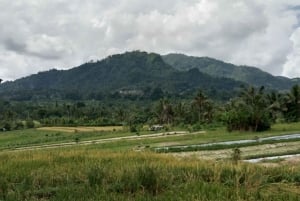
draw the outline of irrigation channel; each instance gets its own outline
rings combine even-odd
[[[269,144],[285,141],[289,141],[296,140],[300,139],[300,134],[290,134],[286,135],[274,136],[271,137],[259,138],[251,140],[244,140],[228,141],[209,143],[202,144],[186,145],[176,146],[158,147],[153,149],[157,152],[163,153],[174,152],[197,151],[206,150],[213,150],[230,148],[234,146],[235,147],[242,147],[265,144]],[[292,154],[280,156],[276,156],[260,158],[248,160],[245,160],[245,161],[253,163],[259,162],[266,159],[287,158],[296,156],[300,156],[300,154],[296,153]]]
[[[264,160],[268,160],[279,159],[283,159],[295,157],[300,157],[300,154],[293,154],[289,155],[276,156],[268,157],[256,158],[254,159],[244,160],[245,162],[256,163],[260,162]]]

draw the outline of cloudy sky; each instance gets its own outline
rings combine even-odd
[[[174,52],[197,56],[208,56],[241,65],[256,66],[275,75],[282,75],[292,77],[300,77],[300,0],[294,0],[140,0],[19,0],[0,0],[1,11],[0,16],[0,79],[11,80],[52,68],[67,69],[87,61],[101,59],[111,54],[119,53],[132,50],[143,50],[165,54]]]

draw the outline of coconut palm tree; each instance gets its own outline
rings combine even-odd
[[[172,104],[170,103],[168,99],[161,99],[159,102],[158,107],[157,105],[156,116],[158,117],[159,123],[164,124],[168,124],[172,123],[174,115]]]
[[[283,114],[286,121],[294,122],[299,121],[300,117],[300,86],[298,85],[294,85],[291,90],[284,98],[284,103],[285,107],[283,109]]]
[[[212,114],[213,108],[212,103],[208,98],[208,97],[204,95],[204,94],[200,89],[197,94],[192,103],[192,110],[196,112],[197,114],[198,122],[210,122],[212,118]]]
[[[272,122],[275,122],[279,117],[282,111],[285,107],[283,103],[283,98],[282,94],[278,93],[274,91],[270,92],[272,93],[267,94],[267,96],[266,97],[269,104],[270,113]]]
[[[257,89],[253,87],[245,88],[241,91],[239,98],[235,100],[230,104],[227,115],[227,122],[229,130],[246,130],[259,131],[266,130],[270,128],[270,108],[266,96],[264,92],[264,86]]]

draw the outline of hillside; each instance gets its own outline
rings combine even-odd
[[[201,89],[214,96],[222,99],[227,98],[243,83],[225,78],[215,78],[192,68],[186,71],[181,71],[174,68],[165,62],[159,54],[135,51],[111,56],[103,60],[91,63],[87,63],[69,70],[52,70],[40,73],[19,79],[13,82],[7,82],[0,85],[0,95],[11,99],[24,100],[57,98],[64,99],[68,98],[75,99],[86,99],[93,98],[94,93],[100,93],[106,96],[112,96],[116,97],[124,95],[136,96],[146,98],[156,99],[166,95],[182,96],[195,93],[196,90]]]
[[[243,66],[238,66],[218,60],[212,58],[204,57],[198,57],[188,56],[181,54],[170,54],[163,56],[164,61],[178,70],[185,71],[195,68],[199,69],[200,72],[206,73],[214,77],[223,77],[233,79],[237,81],[245,82],[245,83],[259,87],[260,86],[264,86],[270,89],[283,90],[287,90],[291,88],[295,84],[299,83],[299,80],[295,79],[290,79],[285,77],[279,76],[274,76],[257,68],[253,67]]]

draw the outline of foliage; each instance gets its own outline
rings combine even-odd
[[[192,103],[192,111],[197,114],[197,122],[200,123],[211,123],[213,119],[213,105],[211,101],[206,97],[202,91],[199,91],[194,99]]]
[[[165,99],[161,99],[158,104],[156,110],[156,116],[160,124],[169,124],[173,122],[174,115],[173,108],[169,101],[170,100]]]
[[[264,86],[270,89],[281,90],[287,90],[292,87],[295,83],[299,83],[299,80],[282,77],[274,76],[257,68],[253,67],[243,66],[238,66],[211,58],[205,57],[196,57],[188,56],[181,54],[170,54],[163,57],[164,61],[176,69],[183,71],[187,71],[191,69],[196,68],[201,72],[208,74],[214,77],[224,77],[243,82],[256,87]]]
[[[284,98],[284,101],[283,106],[284,104],[283,111],[283,115],[286,121],[291,122],[296,122],[300,120],[300,86],[298,85],[294,85],[296,86],[293,86],[289,93],[286,94]]]
[[[63,201],[90,200],[192,200],[198,200],[253,200],[296,201],[299,197],[297,182],[299,182],[299,167],[295,166],[291,167],[264,168],[257,166],[242,164],[234,166],[229,163],[218,163],[191,159],[181,160],[174,160],[174,158],[148,153],[135,153],[131,152],[121,153],[77,148],[78,149],[56,149],[52,150],[10,153],[1,153],[0,161],[2,165],[0,167],[0,200],[44,200]]]
[[[227,106],[226,111],[224,114],[224,120],[226,121],[228,130],[230,131],[234,130],[255,131],[262,131],[270,129],[271,115],[271,108],[264,92],[264,88],[256,89],[254,87],[250,87],[244,89],[241,93],[240,97],[236,99],[231,101]]]
[[[264,88],[244,87],[241,91],[239,96],[231,100],[226,104],[213,100],[209,97],[200,89],[195,93],[184,99],[179,99],[172,97],[165,97],[158,100],[137,100],[117,99],[113,100],[69,101],[8,101],[0,100],[0,131],[16,130],[36,127],[40,125],[45,126],[110,126],[125,125],[131,127],[141,127],[146,124],[168,124],[169,128],[173,126],[187,128],[195,128],[191,130],[200,130],[204,128],[209,128],[226,123],[228,130],[255,131],[261,131],[269,129],[272,123],[283,121],[290,122],[297,122],[300,118],[300,105],[299,86],[294,86],[289,93],[265,92]]]
[[[209,94],[221,100],[227,99],[233,94],[235,89],[243,83],[229,79],[212,77],[195,69],[184,72],[175,69],[164,61],[159,54],[135,51],[133,52],[127,52],[123,54],[114,55],[100,61],[86,63],[78,67],[66,71],[54,70],[43,72],[20,79],[13,82],[6,82],[0,85],[0,96],[13,100],[25,101],[44,100],[70,100],[75,101],[88,100],[123,99],[136,100],[140,99],[153,100],[157,100],[169,95],[175,97],[184,97],[193,94],[199,88],[204,89],[207,93],[214,89],[214,93]]]
[[[232,153],[231,158],[234,164],[237,164],[241,159],[241,153],[242,153],[240,149],[238,148],[234,148],[232,151]]]

